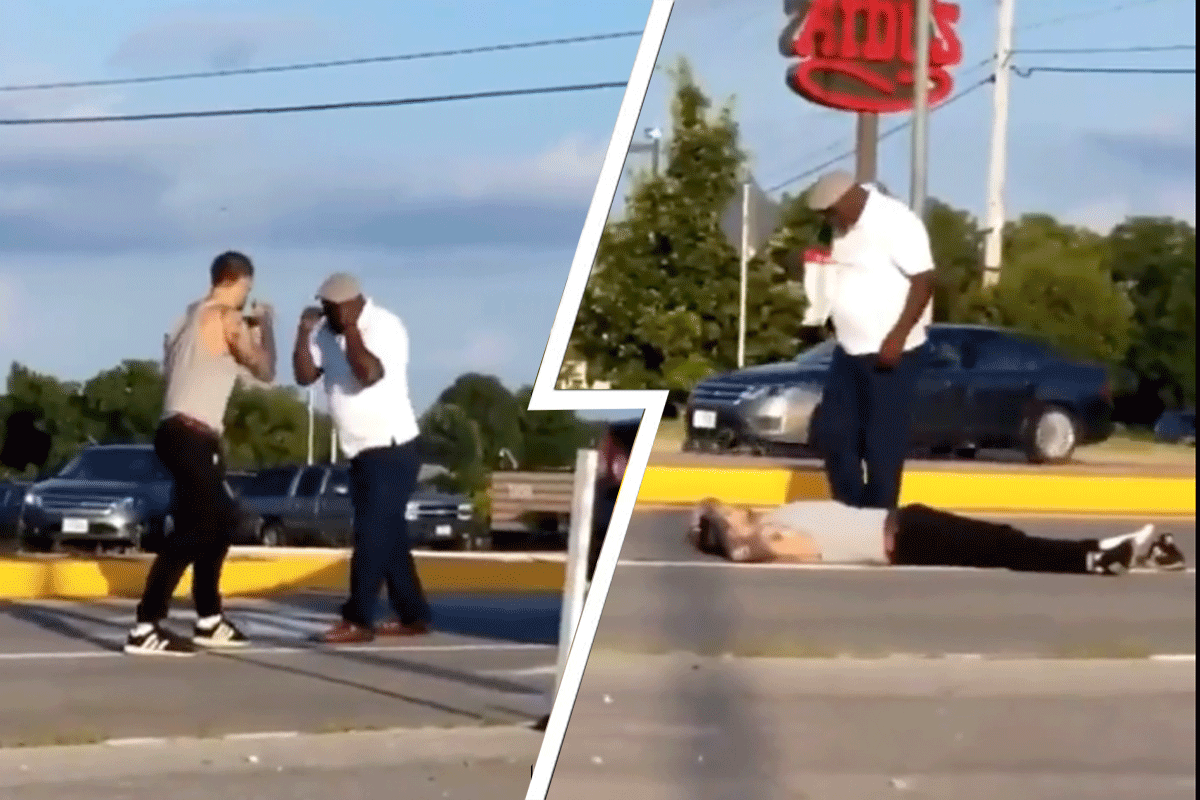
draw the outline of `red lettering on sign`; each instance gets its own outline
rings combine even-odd
[[[804,20],[795,30],[790,54],[802,60],[788,71],[788,83],[795,92],[818,104],[841,110],[883,113],[906,111],[912,108],[914,53],[912,43],[914,16],[912,0],[809,0],[804,11]],[[931,105],[945,100],[954,86],[948,69],[962,61],[962,46],[955,27],[961,12],[957,5],[933,0],[932,13],[934,27],[930,38],[929,101]]]

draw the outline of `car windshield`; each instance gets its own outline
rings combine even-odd
[[[295,476],[295,469],[268,469],[256,474],[242,484],[239,490],[240,497],[283,497],[289,494],[292,482]]]
[[[833,339],[829,339],[803,351],[794,358],[794,363],[805,364],[817,364],[829,361],[836,346],[836,341]]]
[[[151,449],[145,448],[98,448],[84,450],[62,468],[55,477],[66,480],[141,483],[166,481],[170,479]]]

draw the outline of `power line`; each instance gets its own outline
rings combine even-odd
[[[1133,74],[1156,75],[1171,75],[1196,74],[1196,68],[1156,68],[1114,67],[1077,67],[1055,66],[1037,66],[1020,68],[1013,66],[1014,73],[1023,78],[1027,78],[1036,72],[1055,73],[1096,74]]]
[[[780,190],[823,171],[839,163],[845,159],[855,155],[855,149],[851,149],[825,161],[767,189],[769,194]],[[993,77],[989,76],[952,95],[942,103],[930,109],[930,113],[941,109],[985,86],[993,82]],[[877,141],[882,141],[910,127],[912,123],[911,118],[895,125],[879,134]]]
[[[9,92],[128,85],[270,73],[276,73],[417,60],[527,49],[602,41],[641,36],[643,31],[637,30],[518,42],[454,49],[326,61],[168,74],[112,79],[102,79],[0,86],[0,92]]]
[[[1046,55],[1050,54],[1073,55],[1096,54],[1110,54],[1195,51],[1196,44],[1178,44],[1177,45],[1114,47],[1066,48],[1020,48],[1010,51],[1015,54],[1039,54]]]
[[[446,102],[508,97],[579,92],[626,87],[626,81],[486,91],[479,92],[381,100],[340,102],[294,106],[244,108],[78,117],[11,119],[0,119],[1,126],[130,122],[158,120],[261,115],[432,104]]]
[[[1107,14],[1157,4],[1166,0],[1128,0],[1126,1],[1099,8],[1093,8],[1083,11],[1074,12],[1024,25],[1018,26],[1018,30],[1025,31],[1034,30],[1059,24],[1096,18]]]

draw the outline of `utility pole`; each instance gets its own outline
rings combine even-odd
[[[737,363],[739,370],[745,366],[746,321],[747,305],[748,264],[750,259],[750,195],[751,183],[747,180],[742,185],[741,232],[740,262],[739,311],[739,323],[737,357]]]
[[[932,10],[932,0],[915,0],[913,29],[914,43],[912,133],[911,178],[911,206],[916,213],[924,219],[927,190],[929,95],[929,86]]]
[[[314,423],[314,395],[312,387],[307,387],[307,464],[312,465],[314,461],[314,438],[315,434]]]
[[[1004,227],[1006,219],[1005,190],[1007,131],[1015,7],[1015,0],[998,0],[998,27],[994,79],[993,112],[986,207],[983,286],[994,286],[1000,278]]]
[[[651,157],[651,172],[653,176],[657,177],[659,172],[659,168],[662,133],[660,129],[656,128],[647,128],[644,133],[647,139],[645,142],[635,142],[631,143],[628,152],[632,153],[649,152]]]

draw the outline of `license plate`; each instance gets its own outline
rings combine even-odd
[[[716,427],[717,419],[716,412],[707,410],[697,410],[693,412],[692,422],[693,427],[698,428],[711,429]]]
[[[435,536],[450,536],[452,533],[452,526],[448,525],[438,525],[435,529]]]
[[[89,523],[87,519],[68,518],[63,519],[61,528],[63,533],[81,534],[89,532]]]

